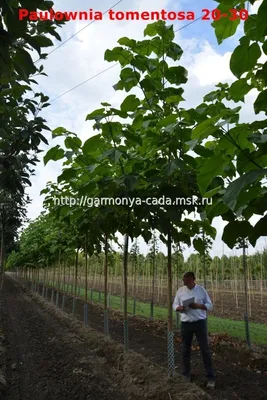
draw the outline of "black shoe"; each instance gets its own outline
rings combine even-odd
[[[215,389],[215,381],[211,380],[209,380],[206,386],[208,389]]]

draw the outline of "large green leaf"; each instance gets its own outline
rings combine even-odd
[[[228,18],[223,17],[218,20],[213,22],[212,25],[215,29],[215,34],[219,45],[223,42],[224,38],[225,39],[232,36],[236,33],[237,28],[240,23],[239,17],[235,20],[231,20]]]
[[[266,115],[267,113],[267,89],[266,89],[259,93],[259,94],[255,102],[254,103],[254,108],[255,114],[259,114],[261,111],[265,112]]]
[[[228,206],[231,210],[234,210],[237,202],[237,199],[240,194],[242,190],[242,189],[258,180],[260,178],[267,174],[267,169],[261,169],[257,170],[254,170],[247,173],[243,175],[231,183],[228,186],[224,195],[224,201]]]
[[[104,57],[105,60],[109,62],[116,61],[118,61],[121,65],[122,67],[127,65],[130,64],[130,63],[133,58],[133,56],[131,52],[125,49],[122,48],[124,47],[116,47],[111,50],[106,50]]]
[[[199,186],[200,191],[203,196],[209,185],[214,178],[219,175],[222,175],[224,171],[225,166],[229,163],[229,161],[222,152],[221,154],[216,154],[212,157],[207,160],[200,169],[200,171],[198,175],[197,174],[197,179]]]
[[[192,132],[192,139],[197,139],[202,140],[206,138],[218,129],[215,125],[216,123],[220,118],[221,117],[217,116],[208,119],[202,122],[195,127]]]
[[[247,221],[232,221],[234,222],[230,222],[225,226],[224,231],[222,236],[222,240],[226,243],[229,248],[233,249],[233,247],[237,244],[237,240],[240,238],[245,238],[252,234],[253,229],[252,225]]]
[[[72,179],[77,177],[77,169],[69,168],[70,169],[65,169],[62,173],[62,174],[58,176],[57,181],[58,183],[65,182],[63,181],[67,182],[71,180]]]
[[[230,62],[230,68],[233,74],[239,79],[243,73],[251,70],[256,64],[261,55],[261,51],[259,45],[255,42],[250,45],[248,37],[243,37],[240,41],[240,45],[236,47],[231,57]]]
[[[267,215],[266,215],[260,219],[256,224],[253,229],[253,231],[249,237],[249,240],[252,245],[255,246],[258,239],[263,236],[267,236]]]
[[[263,0],[258,10],[257,15],[256,21],[257,25],[257,31],[259,36],[262,37],[266,36],[267,32],[266,16],[267,14],[267,1],[265,0]]]
[[[63,127],[59,127],[55,129],[52,132],[52,138],[65,135],[65,134],[69,132]]]
[[[202,256],[205,252],[205,244],[201,238],[197,238],[193,240],[193,245],[196,251],[198,251]]]
[[[229,91],[232,100],[233,100],[236,102],[245,100],[244,99],[244,97],[253,87],[248,84],[246,79],[243,78],[236,81],[230,86]]]
[[[109,158],[111,160],[116,163],[118,163],[120,158],[121,157],[123,153],[120,151],[116,149],[110,149],[108,150],[107,150],[102,154],[101,159]]]
[[[181,85],[179,84],[185,83],[187,82],[188,72],[185,68],[181,66],[176,66],[178,67],[171,67],[165,72],[165,76],[168,81],[172,84]]]
[[[66,147],[66,148],[70,149],[74,151],[78,151],[80,148],[82,144],[82,142],[79,138],[75,137],[74,138],[70,137],[67,137],[64,142]]]
[[[98,109],[87,115],[86,120],[86,121],[89,120],[96,120],[94,121],[98,122],[105,117],[105,108],[100,108],[102,109]]]
[[[83,153],[86,154],[94,154],[97,150],[103,146],[103,139],[101,138],[101,134],[98,134],[86,140],[82,148]]]
[[[46,154],[43,159],[44,161],[44,165],[46,165],[50,160],[55,161],[62,159],[64,156],[64,150],[58,145],[56,145],[56,146],[50,149]]]
[[[23,80],[28,81],[29,77],[36,72],[36,68],[33,63],[32,59],[29,53],[23,49],[17,49],[14,59],[14,62],[16,70],[21,76]]]
[[[122,102],[121,106],[121,110],[125,112],[133,111],[137,111],[136,110],[140,104],[140,100],[134,95],[130,95],[125,98],[126,99]]]

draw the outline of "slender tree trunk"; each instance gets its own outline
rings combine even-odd
[[[108,306],[108,239],[107,234],[104,235],[105,239],[105,248],[104,253],[105,251],[104,262],[104,309],[107,310]]]
[[[171,332],[173,327],[173,323],[172,312],[173,311],[172,306],[172,260],[171,253],[172,255],[171,238],[171,234],[169,229],[167,246],[168,250],[168,262],[167,266],[168,284],[168,332]]]
[[[1,292],[3,288],[4,274],[4,226],[2,222],[1,227],[1,238],[0,257],[0,286]]]
[[[76,298],[77,294],[77,285],[78,269],[78,261],[79,249],[78,247],[76,253],[75,268],[75,274],[74,289],[74,295]]]
[[[128,264],[128,252],[129,238],[128,234],[125,235],[124,254],[123,268],[124,284],[124,320],[126,321],[128,318],[128,306],[127,302],[128,298],[128,292],[127,294],[128,289],[127,284]]]
[[[85,234],[85,302],[87,305],[88,299],[88,279],[87,281],[88,275],[88,262],[87,245],[87,231]]]

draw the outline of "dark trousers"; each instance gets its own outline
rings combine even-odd
[[[211,354],[209,346],[208,337],[207,323],[207,319],[194,322],[181,322],[182,345],[183,367],[183,374],[186,376],[190,376],[191,370],[191,350],[193,335],[195,334],[199,345],[207,375],[209,380],[215,380],[215,376],[212,365],[212,361]]]

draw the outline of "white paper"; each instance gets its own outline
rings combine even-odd
[[[187,299],[183,301],[183,306],[186,307],[187,307],[191,304],[195,302],[195,298],[193,297],[188,299]]]

